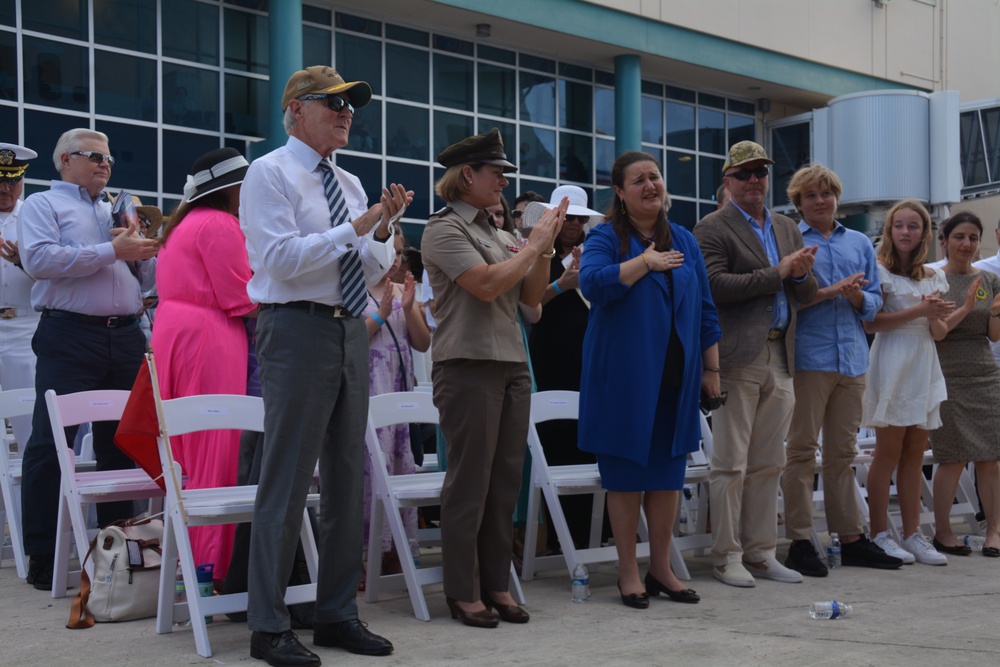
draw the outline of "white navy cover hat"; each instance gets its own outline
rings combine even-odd
[[[22,179],[28,166],[28,161],[37,157],[37,152],[22,146],[8,143],[0,143],[0,178],[11,183],[16,183]]]

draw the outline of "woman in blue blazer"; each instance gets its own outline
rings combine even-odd
[[[669,546],[688,454],[698,448],[700,439],[699,401],[702,390],[712,397],[720,396],[717,341],[722,337],[701,252],[690,231],[667,221],[669,198],[656,160],[644,152],[627,152],[618,158],[610,172],[616,196],[607,220],[589,233],[580,264],[580,288],[592,305],[584,345],[579,432],[579,447],[597,456],[619,559],[619,590],[625,606],[648,608],[649,596],[664,593],[673,601],[695,603],[700,598],[676,578],[669,564]],[[645,510],[650,532],[650,566],[644,580],[640,578],[636,558],[636,535],[641,505]]]

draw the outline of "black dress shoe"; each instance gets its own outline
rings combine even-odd
[[[964,556],[971,555],[972,549],[968,546],[964,544],[959,544],[955,546],[946,546],[934,538],[932,542],[933,547],[939,552],[953,555]]]
[[[645,592],[638,594],[634,593],[627,595],[622,592],[620,582],[618,582],[618,588],[622,603],[628,607],[638,609],[648,609],[649,605],[649,595]]]
[[[307,649],[298,641],[297,636],[290,630],[279,633],[271,633],[260,631],[252,632],[250,654],[252,658],[263,660],[273,667],[318,667],[322,664],[319,657]]]
[[[1000,548],[984,546],[982,549],[982,554],[987,557],[994,558],[1000,558]]]
[[[482,600],[488,610],[495,609],[502,620],[509,623],[516,623],[520,624],[527,623],[530,619],[530,614],[521,607],[517,605],[502,605],[493,600],[486,590],[481,591]]]
[[[460,619],[462,623],[470,627],[491,628],[496,628],[499,624],[499,619],[487,609],[475,612],[466,611],[461,608],[453,598],[445,598],[453,619]]]
[[[26,578],[26,582],[38,590],[51,591],[53,579],[54,560],[54,556],[39,556],[33,555],[29,557],[28,571]]]
[[[394,647],[390,641],[367,630],[367,625],[356,618],[336,623],[314,623],[314,645],[322,647],[338,647],[343,648],[352,653],[373,656],[382,656],[392,654]]]
[[[659,581],[649,572],[646,573],[644,582],[648,596],[657,596],[661,592],[667,595],[672,601],[691,604],[699,602],[700,598],[694,590],[687,588],[675,591],[670,589]]]
[[[903,560],[889,555],[863,533],[857,541],[842,543],[842,565],[849,566],[869,567],[879,569],[897,569],[903,566]]]

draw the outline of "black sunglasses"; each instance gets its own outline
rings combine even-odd
[[[74,151],[69,153],[71,155],[78,155],[87,157],[89,161],[96,164],[100,164],[107,161],[109,167],[113,167],[116,159],[110,155],[106,155],[99,152],[91,151]]]
[[[297,98],[301,100],[318,100],[325,99],[327,103],[328,108],[336,113],[340,113],[345,107],[353,114],[355,113],[355,108],[346,100],[338,95],[307,95]]]
[[[521,218],[523,215],[523,210],[519,209],[515,209],[511,211],[511,217],[516,220]]]
[[[741,169],[724,175],[726,176],[734,178],[739,181],[748,181],[752,176],[756,176],[759,179],[763,179],[769,175],[769,169],[765,166],[761,166],[754,169]]]

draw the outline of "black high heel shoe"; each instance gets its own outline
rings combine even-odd
[[[684,589],[677,591],[672,590],[668,588],[654,577],[649,571],[645,576],[644,581],[647,593],[651,596],[657,596],[662,592],[668,596],[672,601],[676,602],[692,604],[699,602],[700,598],[693,589]]]
[[[530,614],[521,607],[517,605],[503,605],[499,604],[490,596],[486,590],[481,590],[481,598],[487,609],[495,609],[501,619],[505,622],[522,624],[527,623],[530,619]]]
[[[473,627],[488,628],[496,628],[499,624],[499,619],[486,609],[476,612],[471,612],[463,610],[454,599],[446,597],[446,601],[453,619],[460,619],[463,624]]]
[[[620,582],[617,584],[622,603],[628,607],[638,609],[647,609],[649,606],[649,595],[645,592],[639,594],[631,593],[633,594],[626,595],[622,592]]]

